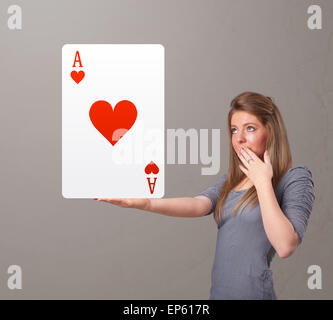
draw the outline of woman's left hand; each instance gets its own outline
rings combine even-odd
[[[260,185],[264,183],[271,182],[273,175],[273,171],[267,149],[264,154],[264,162],[253,152],[248,148],[246,147],[239,149],[238,156],[242,162],[244,166],[240,165],[239,166],[243,173],[249,178],[256,188]]]

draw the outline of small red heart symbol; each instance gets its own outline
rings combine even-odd
[[[145,173],[147,174],[154,173],[152,174],[157,174],[159,171],[159,169],[157,165],[152,161],[145,167]]]
[[[137,116],[137,110],[134,104],[127,100],[123,100],[118,102],[113,110],[111,105],[106,101],[97,101],[93,103],[90,109],[89,114],[90,119],[95,128],[114,146],[125,133],[132,127],[136,120]]]
[[[81,70],[81,71],[78,72],[74,70],[74,71],[71,72],[71,78],[78,84],[80,83],[85,76],[85,72]]]

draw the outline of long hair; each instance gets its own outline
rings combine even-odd
[[[292,166],[292,159],[286,129],[279,111],[277,107],[271,98],[255,92],[243,92],[234,98],[231,103],[231,108],[228,115],[229,151],[229,168],[226,180],[219,195],[214,212],[214,218],[218,225],[222,222],[222,209],[230,191],[238,185],[246,176],[239,168],[239,164],[242,164],[237,155],[232,145],[231,120],[233,114],[238,111],[246,111],[256,116],[261,123],[265,126],[268,131],[266,143],[266,150],[268,150],[273,170],[272,186],[275,189],[283,176]],[[236,205],[232,214],[234,215],[242,205],[242,210],[250,203],[252,209],[258,202],[258,198],[256,190],[253,185],[241,198]]]

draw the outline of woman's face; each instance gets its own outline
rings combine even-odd
[[[232,115],[231,122],[231,133],[232,143],[234,150],[239,154],[239,147],[247,147],[255,153],[258,157],[262,158],[265,151],[266,145],[266,140],[268,135],[268,131],[264,125],[260,121],[256,116],[252,114],[245,111],[237,111]]]

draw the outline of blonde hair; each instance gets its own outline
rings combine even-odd
[[[240,161],[232,145],[231,138],[231,119],[233,114],[238,111],[246,111],[256,116],[261,123],[265,126],[268,131],[268,135],[266,143],[266,147],[272,164],[273,172],[272,184],[275,189],[282,177],[292,165],[292,159],[286,129],[280,113],[277,107],[271,98],[255,92],[243,92],[234,98],[231,103],[231,109],[228,115],[229,151],[229,168],[226,180],[222,188],[217,201],[214,213],[214,219],[219,225],[222,221],[222,209],[229,193],[235,187],[246,177],[239,167]],[[253,185],[241,198],[236,205],[233,211],[233,216],[242,205],[242,209],[250,203],[252,209],[258,202],[258,198],[256,190]]]

